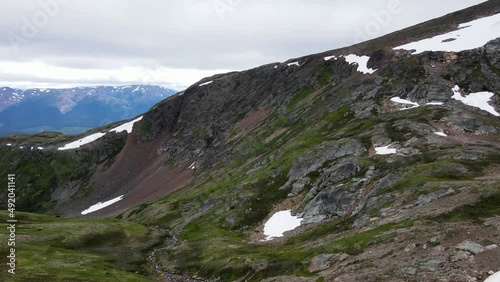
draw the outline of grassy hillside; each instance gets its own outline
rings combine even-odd
[[[17,259],[16,274],[13,276],[6,271],[2,271],[0,275],[0,281],[151,281],[145,269],[147,264],[146,253],[153,246],[160,243],[164,234],[157,231],[152,231],[140,224],[111,219],[66,219],[27,213],[17,213],[16,236],[16,255]],[[2,244],[0,251],[4,262],[8,252],[7,244]],[[4,231],[0,236],[1,242],[7,242],[8,236]],[[7,213],[2,211],[0,214],[2,219],[7,219]],[[1,223],[0,228],[6,231],[7,223]]]

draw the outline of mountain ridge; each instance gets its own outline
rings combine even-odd
[[[76,134],[92,128],[125,119],[131,118],[145,111],[157,102],[175,93],[173,90],[158,86],[142,85],[131,85],[127,86],[109,86],[79,87],[63,89],[29,89],[23,90],[6,87],[0,88],[0,120],[3,124],[0,128],[0,134],[4,135],[16,133],[38,133],[42,131],[59,131],[65,133]]]
[[[482,91],[494,94],[483,102],[499,110],[500,76],[500,38],[493,38],[485,46],[459,52],[432,51],[416,54],[409,50],[393,50],[405,40],[396,40],[375,50],[358,53],[340,49],[266,65],[244,71],[216,75],[201,80],[187,89],[156,104],[135,123],[131,133],[108,133],[96,141],[74,150],[65,151],[20,149],[15,146],[4,146],[10,139],[0,139],[0,168],[15,171],[21,188],[19,206],[25,210],[48,213],[66,217],[110,217],[147,225],[152,234],[161,230],[164,241],[152,250],[147,262],[140,264],[154,278],[165,276],[181,281],[462,281],[481,280],[499,269],[500,183],[497,172],[500,164],[500,119],[479,104],[471,105],[458,97],[473,97]],[[427,29],[428,37],[435,35],[434,23],[456,20],[457,15],[483,18],[500,9],[498,0],[488,2],[421,25],[417,32]],[[269,241],[264,227],[270,218],[284,210],[301,219],[301,226]],[[65,136],[43,136],[34,144],[60,146],[72,141]],[[82,215],[90,206],[117,198],[122,199],[91,214]],[[109,251],[107,232],[96,232],[93,237]],[[114,257],[114,264],[126,264],[120,269],[131,269],[130,264]],[[409,28],[398,35],[406,40]],[[85,245],[78,251],[89,251]]]

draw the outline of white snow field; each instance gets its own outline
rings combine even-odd
[[[297,62],[293,62],[286,64],[290,67],[291,66],[295,66],[300,67],[300,66],[299,62],[295,61]]]
[[[122,195],[118,197],[104,202],[98,202],[97,204],[93,205],[87,209],[81,212],[82,215],[84,215],[97,211],[113,204],[121,200],[122,200],[124,195]]]
[[[210,84],[214,82],[212,81],[214,80],[203,83],[199,84],[199,87],[205,86]]]
[[[395,97],[391,98],[391,101],[395,103],[407,105],[409,105],[412,107],[407,107],[400,109],[403,110],[419,107],[420,105],[417,103],[409,101],[410,100],[403,99],[399,97]]]
[[[500,114],[489,104],[490,98],[494,96],[494,93],[488,92],[484,92],[470,93],[464,97],[460,92],[460,88],[457,84],[453,89],[454,94],[451,98],[460,101],[465,104],[470,106],[479,108],[492,114],[496,116],[500,116]]]
[[[142,120],[143,116],[140,116],[140,117],[129,122],[123,124],[115,128],[110,130],[109,132],[117,132],[127,131],[127,133],[131,133],[132,131],[133,125],[137,122],[141,120]]]
[[[330,56],[327,56],[323,58],[325,59],[323,60],[328,61],[332,59],[335,59],[336,61],[336,56],[334,55]]]
[[[268,241],[278,237],[282,237],[284,232],[292,230],[300,226],[303,219],[292,215],[290,210],[286,210],[284,211],[277,212],[264,224],[264,234],[267,238],[263,241]]]
[[[106,134],[104,133],[98,132],[100,133],[95,133],[91,135],[87,136],[83,138],[67,144],[63,147],[58,148],[58,150],[62,151],[65,150],[69,150],[78,148],[82,146],[90,143],[100,138]]]
[[[492,16],[482,18],[459,25],[457,30],[447,33],[396,47],[394,49],[416,50],[412,54],[418,54],[427,51],[437,51],[458,52],[478,48],[483,46],[489,41],[500,37],[500,27],[498,23],[500,22],[500,13]]]
[[[351,64],[355,63],[358,64],[358,71],[363,73],[366,74],[371,74],[375,72],[377,70],[372,69],[367,67],[367,64],[370,58],[371,57],[365,56],[360,56],[353,54],[345,56],[346,61]]]
[[[196,169],[196,162],[194,162],[187,168],[192,170]]]
[[[426,105],[437,105],[441,106],[445,104],[442,102],[428,102],[430,103],[426,103]]]
[[[84,145],[88,144],[97,140],[106,134],[107,133],[98,132],[100,133],[95,133],[91,135],[87,136],[83,138],[67,144],[63,147],[58,148],[59,151],[75,149],[79,148]],[[123,124],[117,127],[110,130],[108,131],[111,132],[119,132],[126,131],[131,134],[133,127],[133,125],[138,121],[142,120],[143,116],[140,117],[135,119],[129,122]]]
[[[390,145],[387,146],[381,147],[375,147],[376,154],[379,155],[385,155],[396,154],[398,150],[390,148],[389,149]]]
[[[500,282],[500,271],[495,273],[494,274],[487,278],[484,282]]]
[[[443,132],[434,132],[434,134],[439,136],[446,137],[448,137],[446,136],[448,135]]]

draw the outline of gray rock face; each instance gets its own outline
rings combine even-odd
[[[421,263],[419,268],[425,271],[434,272],[443,267],[444,261],[438,258],[433,258],[435,259],[430,259],[425,261]]]
[[[308,270],[311,272],[316,272],[324,270],[330,267],[332,264],[343,261],[349,257],[349,255],[342,253],[338,254],[321,254],[314,257],[311,261]]]
[[[472,257],[470,253],[466,251],[455,251],[450,257],[450,262],[454,262],[466,260],[470,259]]]
[[[380,147],[388,145],[392,143],[392,140],[386,136],[384,135],[375,135],[371,137],[371,142],[374,147]]]
[[[299,194],[300,193],[304,190],[306,186],[310,184],[310,180],[311,181],[309,177],[305,177],[296,181],[292,186],[292,194],[295,195]]]
[[[453,106],[456,110],[447,119],[447,125],[457,131],[467,133],[472,133],[478,135],[483,135],[500,134],[500,127],[498,127],[498,123],[494,123],[490,122],[486,119],[478,118],[478,116],[489,116],[492,115],[480,109],[475,107],[467,106],[458,101],[452,100]],[[500,90],[500,78],[497,84]],[[477,91],[483,91],[482,89]]]
[[[347,139],[334,143],[325,143],[320,145],[314,149],[306,152],[301,155],[294,160],[291,168],[288,174],[289,180],[281,189],[286,189],[296,182],[303,183],[307,182],[304,179],[309,173],[317,171],[322,167],[325,162],[341,158],[345,156],[358,156],[366,150],[359,141]],[[337,171],[341,170],[345,173],[348,173],[349,168],[340,168],[332,168],[332,171]],[[301,187],[301,183],[296,187]]]
[[[469,240],[465,240],[465,241],[457,245],[456,248],[460,250],[467,251],[473,254],[477,254],[481,253],[485,250],[483,246],[479,244],[473,242]]]
[[[355,184],[343,185],[342,186],[333,188],[332,190],[320,191],[306,206],[299,215],[299,217],[303,218],[303,223],[316,223],[328,218],[342,216],[348,213],[353,204],[358,197],[362,185],[359,183]]]
[[[429,194],[420,196],[415,203],[415,205],[425,205],[431,203],[431,202],[451,194],[455,193],[455,190],[450,188],[451,189],[444,189],[439,191],[433,192]]]
[[[333,187],[342,181],[347,179],[355,175],[360,172],[361,168],[358,164],[356,158],[346,158],[333,163],[328,167],[323,170],[321,176],[315,185],[315,189],[320,191],[326,189]]]
[[[405,276],[413,276],[417,273],[417,269],[413,267],[403,267],[398,270],[399,274]]]

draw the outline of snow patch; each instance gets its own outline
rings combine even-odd
[[[37,147],[38,150],[44,150],[44,148],[42,147]]]
[[[403,99],[399,97],[395,97],[391,98],[391,100],[392,102],[400,104],[408,105],[411,107],[405,107],[400,110],[404,110],[419,107],[420,105],[418,103],[409,101],[410,100]]]
[[[214,82],[212,81],[214,80],[203,83],[199,84],[199,87],[205,86],[210,84]]]
[[[385,155],[396,154],[398,150],[389,148],[390,146],[389,144],[388,146],[380,147],[376,147],[375,150],[377,155]]]
[[[351,64],[355,63],[358,64],[358,69],[356,70],[365,74],[371,74],[375,72],[376,70],[367,67],[367,64],[370,58],[371,57],[365,56],[359,56],[354,54],[350,54],[352,55],[345,56],[346,61]]]
[[[10,143],[6,144],[6,146],[13,146],[11,145],[13,144]]]
[[[434,132],[434,134],[439,136],[446,137],[448,137],[446,136],[448,135],[443,132]]]
[[[336,59],[335,60],[337,59],[335,55],[331,55],[333,56],[327,56],[323,58],[325,59],[323,60],[328,61],[332,59]]]
[[[298,61],[296,61],[294,62],[289,63],[287,64],[290,68],[290,66],[294,66],[295,64],[295,66],[300,67],[300,65]]]
[[[290,210],[281,211],[276,213],[265,223],[264,228],[264,234],[267,238],[263,241],[268,241],[273,239],[277,237],[283,237],[283,233],[294,229],[300,226],[303,219],[292,215]]]
[[[127,133],[131,133],[133,128],[133,125],[137,122],[141,120],[142,120],[143,116],[140,116],[140,117],[133,120],[129,122],[123,124],[117,127],[110,130],[109,132],[118,132],[127,131]]]
[[[190,169],[194,170],[196,168],[195,164],[196,166],[196,162],[194,162],[187,168]]]
[[[122,195],[118,197],[104,202],[98,202],[97,204],[93,205],[87,209],[81,212],[82,215],[85,215],[96,211],[102,209],[115,203],[121,200],[122,200],[124,195]]]
[[[430,103],[426,103],[426,105],[444,105],[444,103],[442,102],[428,102]]]
[[[488,92],[483,92],[471,93],[464,97],[460,92],[460,88],[457,84],[453,89],[454,95],[450,98],[460,101],[465,104],[470,106],[479,108],[492,114],[496,116],[500,116],[500,114],[489,104],[490,98],[494,96],[494,93]]]
[[[107,133],[98,132],[100,133],[95,133],[91,135],[87,136],[83,138],[67,144],[63,147],[58,148],[59,151],[75,149],[80,148],[80,147],[95,141],[104,136]],[[127,131],[127,133],[131,133],[133,128],[133,125],[137,122],[141,120],[142,120],[143,116],[140,117],[135,119],[129,122],[123,124],[117,127],[110,130],[108,131],[111,132],[117,132]]]
[[[79,148],[84,145],[88,144],[100,138],[106,134],[104,133],[98,132],[100,133],[95,133],[91,135],[87,136],[83,138],[67,144],[63,147],[58,148],[59,151],[74,149]]]
[[[412,54],[418,54],[427,51],[439,51],[458,52],[478,48],[483,46],[491,40],[500,37],[500,29],[498,25],[500,21],[500,13],[492,16],[482,18],[469,22],[460,24],[457,30],[444,34],[403,45],[393,48],[396,49],[415,50]]]
[[[494,274],[487,278],[484,282],[500,282],[500,271],[495,273]]]

